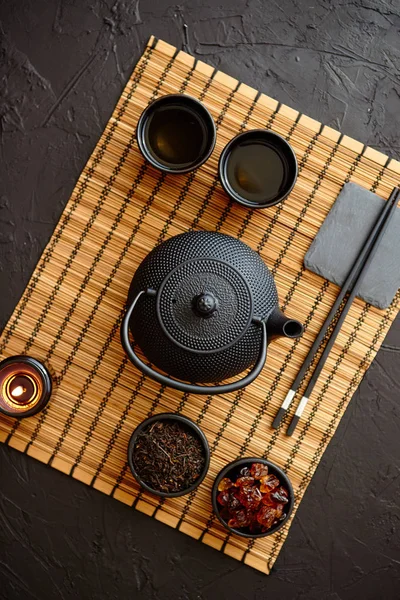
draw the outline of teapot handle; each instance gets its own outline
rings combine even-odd
[[[180,391],[188,393],[208,395],[229,393],[235,391],[244,387],[251,383],[260,373],[265,363],[267,351],[267,333],[265,321],[259,321],[262,331],[262,337],[259,354],[256,363],[247,375],[241,379],[227,384],[208,386],[204,386],[182,382],[171,378],[156,371],[142,361],[134,351],[129,340],[129,323],[134,309],[140,297],[144,294],[155,295],[154,290],[141,290],[136,296],[128,308],[123,320],[121,327],[121,343],[128,357],[132,363],[146,375],[162,384],[176,389]]]

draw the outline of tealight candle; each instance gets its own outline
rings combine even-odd
[[[9,416],[16,417],[28,417],[42,410],[50,398],[52,387],[52,382],[50,374],[44,365],[34,358],[26,356],[13,356],[0,362],[0,412]]]

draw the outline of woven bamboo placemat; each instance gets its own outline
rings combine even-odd
[[[113,497],[268,574],[287,535],[289,524],[272,536],[254,542],[228,535],[211,514],[210,489],[216,473],[229,461],[242,456],[265,456],[285,469],[294,485],[297,507],[355,389],[375,355],[398,309],[399,293],[387,311],[378,310],[356,299],[293,438],[271,428],[271,422],[336,296],[338,287],[303,269],[303,257],[344,183],[352,180],[386,198],[400,179],[400,163],[291,109],[161,41],[151,38],[102,136],[79,179],[57,227],[0,339],[1,357],[24,353],[36,357],[49,365],[56,374],[57,388],[48,407],[39,415],[18,421],[0,415],[0,440]],[[191,228],[223,231],[241,239],[259,252],[275,276],[283,310],[305,323],[305,334],[298,340],[279,339],[271,344],[266,368],[253,384],[237,393],[218,397],[191,396],[163,387],[141,375],[125,358],[118,336],[130,280],[141,260],[159,242]],[[180,411],[200,424],[209,439],[212,457],[208,477],[191,496],[161,501],[139,489],[127,467],[126,452],[131,431],[148,415],[165,411]],[[142,109],[158,95],[180,91],[203,100],[217,123],[218,137],[215,152],[198,172],[180,176],[165,176],[144,163],[135,143],[135,126]],[[267,126],[289,139],[299,159],[299,179],[290,197],[278,207],[254,212],[229,202],[217,179],[217,159],[223,147],[239,130]]]

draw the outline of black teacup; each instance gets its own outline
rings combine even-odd
[[[214,149],[216,138],[216,128],[211,115],[203,104],[190,96],[182,94],[173,94],[163,96],[151,103],[143,112],[139,119],[137,127],[137,139],[139,148],[147,161],[160,170],[170,173],[186,173],[197,168],[207,160]]]
[[[276,204],[286,198],[293,188],[297,178],[298,170],[296,156],[290,144],[281,136],[268,130],[258,129],[239,134],[228,143],[222,152],[219,163],[219,176],[223,187],[229,196],[241,204],[253,208],[265,208]]]

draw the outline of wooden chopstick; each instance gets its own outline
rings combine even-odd
[[[361,250],[348,275],[323,325],[281,406],[273,422],[272,427],[277,429],[292,402],[304,376],[312,363],[321,343],[324,339],[334,318],[346,295],[350,294],[331,334],[328,342],[318,362],[305,392],[302,397],[287,431],[287,435],[292,435],[306,405],[321,371],[347,314],[360,286],[361,282],[391,219],[395,212],[400,191],[399,187],[395,187],[375,223],[366,242]]]

